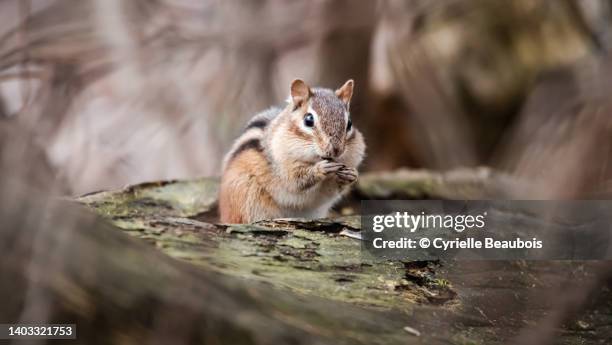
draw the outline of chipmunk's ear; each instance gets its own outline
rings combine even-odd
[[[350,78],[348,81],[343,84],[340,88],[335,91],[336,96],[344,102],[348,109],[353,92],[354,85],[354,81]]]
[[[295,107],[299,107],[311,97],[311,91],[307,84],[301,79],[296,79],[292,81],[291,86],[290,93],[291,99]]]

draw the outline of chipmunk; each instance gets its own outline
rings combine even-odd
[[[303,80],[297,79],[291,83],[288,104],[284,109],[273,107],[254,116],[247,125],[245,131],[235,142],[224,160],[219,199],[220,221],[226,223],[247,223],[267,219],[293,217],[318,218],[326,216],[329,210],[358,178],[357,168],[364,157],[365,147],[363,136],[352,124],[349,107],[354,85],[351,79],[335,91],[323,88],[310,88]]]

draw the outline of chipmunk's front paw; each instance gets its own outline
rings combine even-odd
[[[336,176],[339,183],[344,185],[345,184],[351,184],[355,182],[357,180],[358,174],[357,170],[354,168],[344,166],[336,172]]]
[[[339,171],[345,167],[343,164],[331,161],[323,160],[324,161],[317,162],[315,165],[315,169],[319,178],[322,179],[334,173],[338,173]]]

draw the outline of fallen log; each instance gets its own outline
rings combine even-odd
[[[75,200],[82,206],[36,196],[24,189],[22,194],[12,194],[10,203],[2,194],[0,206],[0,248],[5,255],[0,264],[0,290],[5,302],[0,311],[0,323],[30,322],[73,323],[77,325],[77,343],[170,344],[394,344],[503,343],[544,316],[556,296],[531,300],[534,293],[564,288],[568,283],[567,276],[579,282],[590,278],[589,266],[570,262],[463,262],[457,263],[378,261],[361,253],[359,240],[345,234],[359,231],[360,221],[354,216],[312,221],[284,219],[245,225],[215,224],[216,181],[209,178],[191,181],[171,181],[138,185],[121,190],[90,194]],[[585,339],[585,327],[596,330],[588,334],[589,341],[609,338],[610,330],[602,326],[611,313],[601,304],[586,311],[560,335],[562,342]]]

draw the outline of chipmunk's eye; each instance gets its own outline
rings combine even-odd
[[[347,129],[346,128],[347,132],[351,130],[352,126],[352,121],[353,120],[349,119],[348,118]]]
[[[314,117],[311,113],[307,113],[304,118],[304,125],[307,127],[313,127],[314,125]]]

